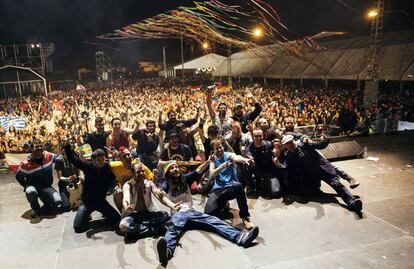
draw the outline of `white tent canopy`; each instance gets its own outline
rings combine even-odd
[[[186,69],[184,70],[193,69],[216,68],[224,62],[225,62],[227,58],[223,56],[213,53],[211,53],[195,59],[194,59],[184,63],[184,69]],[[175,66],[174,65],[174,70],[181,70],[183,67],[180,63],[179,65]]]
[[[47,95],[46,79],[42,76],[36,72],[29,68],[11,65],[7,65],[0,68],[0,86],[1,92],[4,97],[13,96],[21,96],[26,94],[39,93],[44,92],[45,95]]]

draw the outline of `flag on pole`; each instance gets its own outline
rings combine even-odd
[[[85,95],[86,93],[86,88],[81,84],[77,84],[76,89],[80,94]]]

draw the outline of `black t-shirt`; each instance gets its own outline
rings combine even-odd
[[[83,139],[84,141],[84,143],[86,143],[90,145],[92,149],[92,151],[95,151],[97,149],[101,149],[105,151],[106,153],[105,145],[106,147],[106,140],[110,133],[111,132],[104,132],[103,134],[99,134],[95,132],[91,133],[89,133],[85,134]]]
[[[76,175],[76,167],[68,161],[65,161],[62,156],[60,156],[56,159],[55,166],[55,170],[63,171],[62,172],[62,176],[64,177],[68,177],[74,175]]]
[[[159,137],[155,133],[153,134],[149,134],[147,130],[143,129],[142,129],[132,135],[132,138],[137,141],[138,141],[138,144],[136,150],[137,154],[144,154],[151,155],[156,151],[160,141]]]
[[[163,149],[161,153],[160,159],[164,161],[170,160],[183,161],[188,161],[190,160],[192,156],[190,148],[186,145],[180,143],[177,149],[171,149],[169,146],[167,149]]]
[[[261,170],[265,172],[267,172],[271,171],[271,169],[275,167],[272,161],[272,156],[273,158],[272,152],[273,146],[271,142],[267,141],[262,141],[262,143],[261,147],[257,148],[254,144],[254,143],[249,144],[247,148],[248,155],[252,156],[254,159],[256,167]]]

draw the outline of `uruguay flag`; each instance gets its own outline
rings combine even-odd
[[[25,119],[21,117],[15,116],[4,116],[0,117],[0,126],[1,126],[3,130],[7,130],[11,127],[9,126],[13,126],[17,129],[25,129]]]

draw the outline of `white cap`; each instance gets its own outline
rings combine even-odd
[[[284,135],[281,142],[283,146],[284,144],[285,146],[285,144],[294,140],[294,137],[291,135]]]

